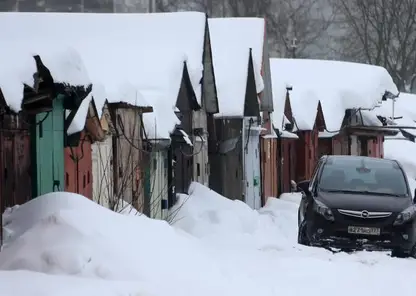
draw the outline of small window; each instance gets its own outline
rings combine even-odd
[[[90,171],[88,171],[87,174],[87,184],[90,184]]]
[[[87,187],[86,186],[86,177],[84,173],[83,178],[83,188]]]
[[[200,163],[197,163],[197,177],[200,177],[201,174],[200,169]]]
[[[66,185],[64,186],[69,187],[69,175],[66,171],[65,178],[65,183]]]

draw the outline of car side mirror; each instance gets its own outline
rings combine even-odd
[[[298,187],[296,182],[293,180],[290,181],[291,185],[291,191],[293,192],[297,192]]]
[[[309,192],[309,188],[310,180],[305,180],[297,183],[298,188],[306,194],[307,194],[311,193]]]

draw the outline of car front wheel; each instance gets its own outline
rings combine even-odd
[[[307,223],[305,218],[301,223],[299,227],[298,228],[298,243],[302,245],[309,246],[310,246],[310,241],[307,235]]]
[[[391,257],[401,258],[405,258],[409,257],[409,254],[401,249],[399,248],[395,248],[397,249],[393,249],[391,253]]]

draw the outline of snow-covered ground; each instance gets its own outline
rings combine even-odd
[[[298,195],[284,194],[280,200],[271,198],[265,207],[258,211],[253,211],[241,202],[228,200],[199,184],[193,183],[190,197],[182,196],[181,203],[171,213],[174,227],[163,221],[152,220],[129,212],[125,215],[116,213],[101,207],[81,196],[67,193],[54,193],[43,196],[7,212],[5,216],[5,229],[8,236],[6,246],[0,254],[0,296],[25,296],[29,295],[50,296],[72,295],[105,296],[177,296],[285,295],[320,295],[329,293],[337,295],[391,295],[397,292],[401,295],[414,295],[414,285],[411,274],[416,268],[416,260],[391,258],[386,253],[364,252],[349,255],[344,253],[333,254],[323,249],[304,247],[296,244],[297,213]]]

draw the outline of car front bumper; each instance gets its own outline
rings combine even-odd
[[[415,232],[414,221],[398,226],[393,226],[394,221],[394,217],[376,220],[364,220],[345,218],[336,219],[340,217],[335,216],[335,221],[331,221],[327,220],[322,216],[316,213],[313,218],[311,223],[309,223],[307,231],[310,242],[312,246],[335,248],[342,249],[367,250],[385,250],[400,249],[404,252],[410,252],[414,246],[416,237]],[[372,235],[352,234],[348,232],[348,226],[355,226],[380,228],[380,235]]]

